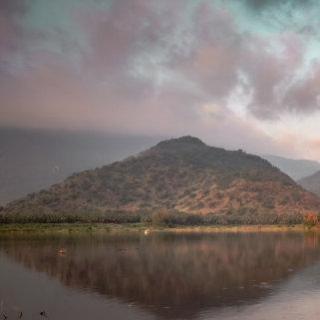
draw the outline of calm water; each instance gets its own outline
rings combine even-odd
[[[17,239],[0,239],[0,307],[8,316],[8,320],[18,318],[19,311],[23,310],[23,319],[41,319],[39,312],[44,310],[50,319],[222,319],[226,320],[237,319],[243,320],[278,319],[319,319],[320,311],[320,256],[319,237],[314,234],[242,234],[186,235],[159,234],[128,236],[49,237],[45,238],[21,237]]]

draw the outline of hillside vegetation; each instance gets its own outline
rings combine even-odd
[[[98,169],[85,171],[71,176],[62,183],[54,185],[50,189],[32,194],[21,200],[12,202],[3,209],[1,216],[2,222],[21,221],[57,222],[74,221],[128,222],[151,221],[155,223],[180,224],[242,224],[293,223],[302,222],[303,214],[320,209],[320,201],[316,196],[304,190],[289,177],[260,157],[248,154],[242,151],[227,151],[223,149],[208,146],[198,139],[190,136],[161,142],[139,155]]]

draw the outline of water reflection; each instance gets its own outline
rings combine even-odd
[[[320,258],[318,247],[319,239],[317,235],[290,234],[236,234],[194,235],[151,234],[146,237],[142,235],[74,238],[12,239],[1,239],[0,250],[14,261],[30,269],[41,272],[59,280],[64,286],[100,294],[108,299],[118,299],[126,304],[131,303],[166,319],[195,318],[202,312],[211,308],[250,304],[273,294],[286,279],[303,268],[312,264]]]

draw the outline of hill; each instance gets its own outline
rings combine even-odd
[[[301,159],[292,159],[271,155],[263,155],[262,157],[269,161],[273,165],[278,168],[283,172],[290,176],[293,180],[297,181],[303,178],[311,175],[320,170],[320,163],[316,161]]]
[[[298,183],[305,189],[316,194],[316,195],[320,196],[320,171],[318,171],[312,175],[299,180]]]
[[[113,222],[150,220],[163,222],[182,223],[288,223],[301,221],[304,213],[320,208],[320,200],[314,195],[304,190],[289,177],[260,157],[248,154],[240,150],[230,151],[208,146],[196,138],[190,136],[164,141],[134,157],[93,170],[88,170],[71,176],[61,183],[54,185],[48,189],[9,204],[2,210],[2,221],[18,220],[37,221],[72,221],[82,219],[109,222]]]

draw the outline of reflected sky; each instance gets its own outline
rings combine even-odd
[[[19,239],[0,239],[0,299],[6,312],[14,317],[19,310],[23,310],[26,318],[32,319],[44,308],[50,315],[50,319],[73,319],[104,318],[107,314],[109,319],[265,319],[267,315],[277,319],[285,319],[289,315],[294,319],[302,319],[299,314],[304,316],[317,311],[315,300],[320,298],[320,252],[318,248],[319,238],[316,234],[281,233],[277,234],[244,234],[188,235],[154,234],[149,235],[65,237],[44,238],[23,237]]]

